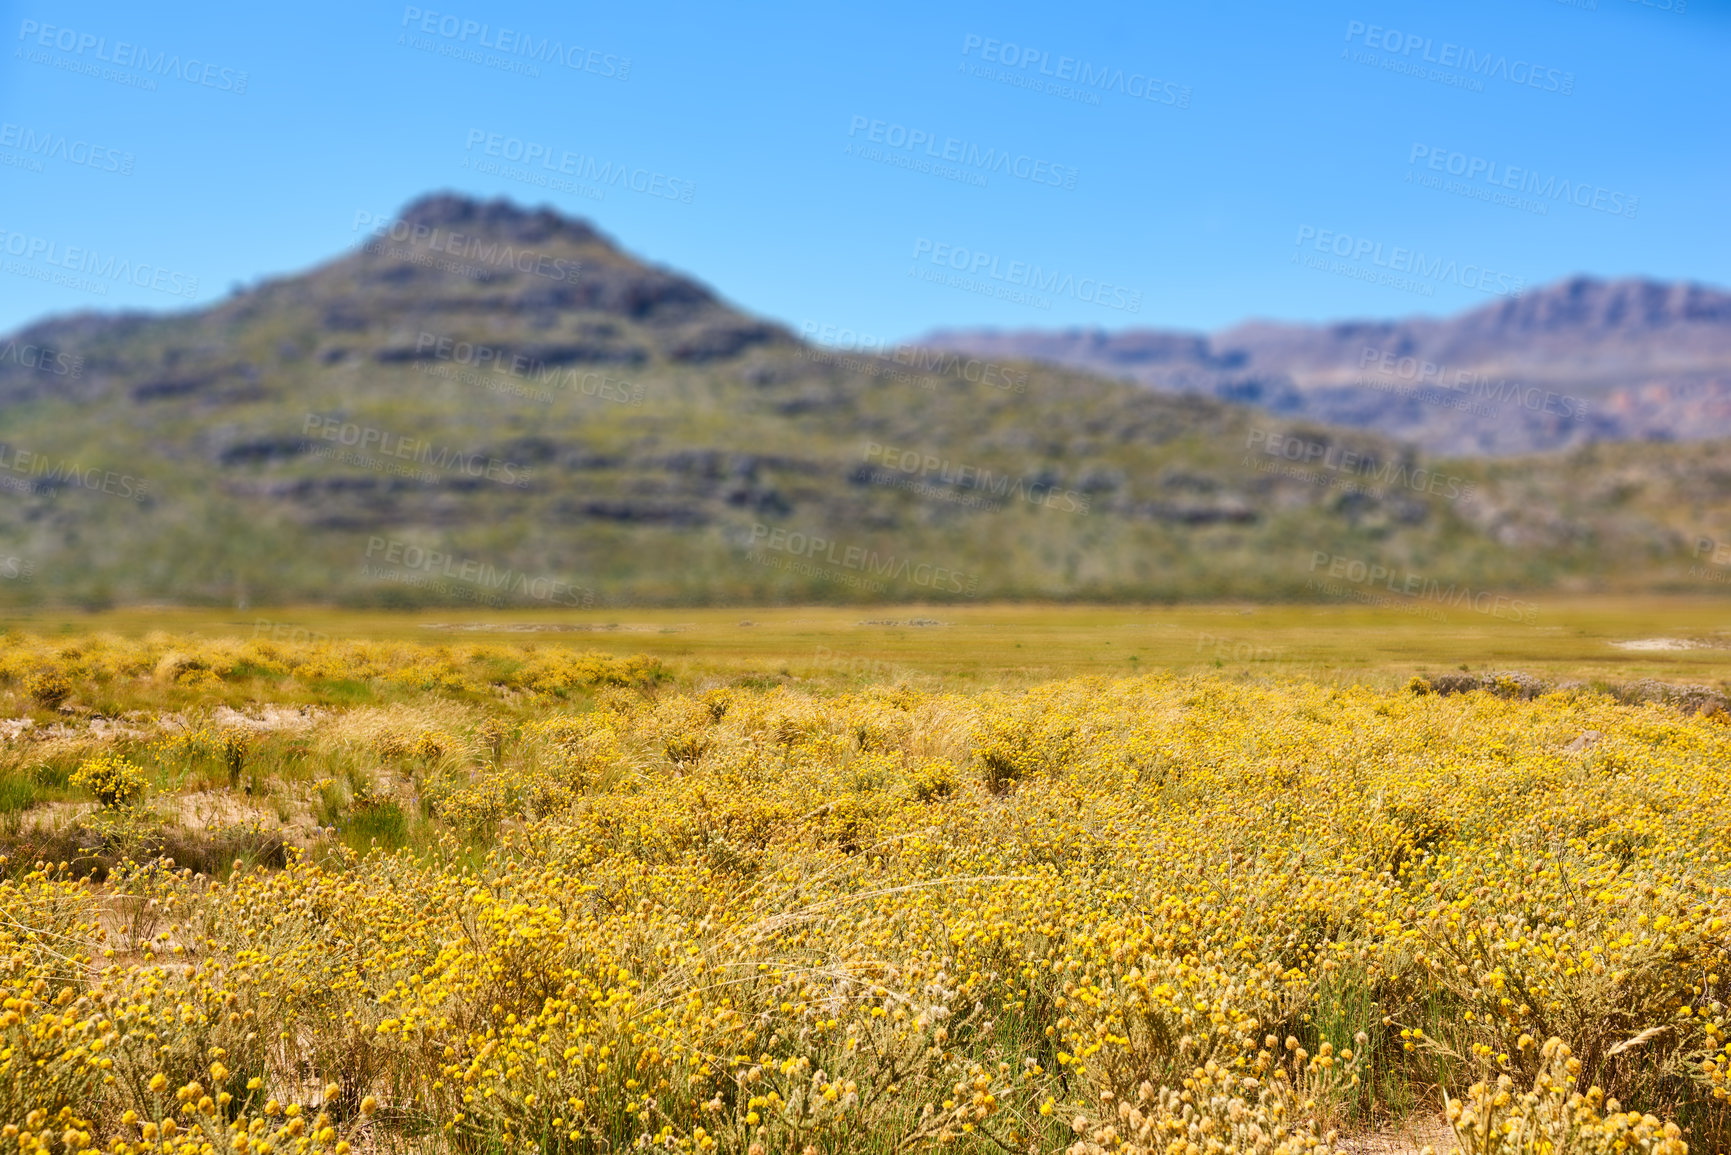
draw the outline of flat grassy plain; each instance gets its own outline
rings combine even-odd
[[[1731,724],[1726,618],[1713,602],[1543,602],[1533,621],[1351,607],[924,607],[400,615],[155,609],[10,620],[0,642],[0,1151],[150,1155],[667,1151],[791,1155],[908,1152],[1353,1154],[1405,1126],[1462,1155],[1680,1155],[1731,1149]]]
[[[0,624],[28,634],[108,633],[137,638],[154,631],[197,637],[390,640],[435,644],[556,644],[615,653],[654,655],[684,678],[742,673],[872,681],[918,676],[948,684],[1026,682],[1081,675],[1123,676],[1155,670],[1348,679],[1386,686],[1420,672],[1517,670],[1554,681],[1628,682],[1649,679],[1719,686],[1731,679],[1731,600],[1696,597],[1540,599],[1529,622],[1413,601],[1394,608],[1329,605],[1198,605],[1137,607],[1048,604],[919,605],[572,611],[436,611],[392,613],[305,608],[264,608],[255,612],[168,607],[81,613],[0,614]]]

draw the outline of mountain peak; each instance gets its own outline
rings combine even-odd
[[[480,233],[516,243],[539,243],[558,238],[577,244],[603,244],[610,248],[617,248],[586,220],[565,215],[550,206],[526,208],[506,198],[484,200],[446,191],[424,195],[409,203],[398,218],[406,224]]]

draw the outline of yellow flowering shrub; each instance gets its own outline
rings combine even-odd
[[[26,695],[37,705],[45,709],[56,709],[71,696],[73,686],[69,679],[57,670],[46,670],[31,674],[24,679],[23,688]]]
[[[1447,1101],[1447,1118],[1463,1155],[1550,1155],[1556,1151],[1586,1155],[1683,1155],[1687,1150],[1679,1126],[1638,1111],[1623,1112],[1615,1097],[1608,1099],[1596,1085],[1584,1092],[1578,1087],[1582,1064],[1560,1039],[1551,1038],[1539,1051],[1546,1064],[1533,1079],[1530,1090],[1517,1093],[1514,1079],[1491,1063],[1488,1046],[1478,1049],[1487,1069],[1486,1077],[1473,1084],[1463,1099]]]
[[[88,790],[104,807],[116,807],[129,805],[142,797],[146,784],[146,776],[141,768],[124,758],[113,754],[102,754],[85,760],[70,777],[70,784]]]
[[[256,682],[310,688],[363,683],[404,691],[452,695],[488,694],[501,688],[560,698],[605,687],[644,689],[663,683],[669,675],[661,660],[647,655],[618,655],[553,647],[450,646],[351,640],[278,641],[268,637],[208,639],[153,633],[141,639],[96,635],[69,645],[55,639],[10,634],[0,660],[0,683],[14,685],[27,696],[42,694],[56,707],[70,695],[73,683],[109,687],[118,682],[149,681],[194,692]]]
[[[402,705],[341,706],[351,676],[290,740],[253,732],[247,767],[306,766],[273,786],[273,805],[385,810],[405,824],[394,852],[327,840],[283,852],[286,865],[194,874],[147,861],[96,880],[44,863],[0,864],[0,1150],[145,1152],[598,1151],[1330,1152],[1421,1103],[1437,1103],[1466,1155],[1716,1151],[1731,1147],[1731,810],[1725,793],[1731,726],[1666,704],[1491,686],[1435,692],[1156,676],[1055,682],[1018,693],[674,687],[624,659],[610,673],[555,648],[427,651],[463,688],[433,682]],[[282,695],[303,693],[297,669],[333,656],[394,694],[410,647],[271,644]],[[136,746],[143,761],[227,756],[196,720]],[[152,676],[119,671],[114,646],[83,649],[98,681]],[[178,642],[221,681],[242,667]]]

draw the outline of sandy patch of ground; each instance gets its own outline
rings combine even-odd
[[[251,713],[242,713],[224,705],[212,712],[212,720],[221,726],[231,726],[261,731],[292,731],[310,729],[324,711],[314,707],[266,706],[258,707]]]
[[[1457,1150],[1453,1135],[1445,1120],[1439,1116],[1414,1116],[1404,1121],[1399,1128],[1356,1136],[1342,1138],[1339,1145],[1343,1150],[1359,1155],[1417,1155],[1427,1146],[1439,1155],[1449,1155]]]
[[[83,726],[67,722],[53,722],[47,725],[38,725],[34,719],[24,717],[0,719],[0,740],[11,741],[27,736],[30,741],[81,740],[138,739],[147,735],[148,729],[135,723],[143,716],[136,713],[121,718],[92,714]]]
[[[188,829],[210,829],[215,827],[258,824],[276,827],[279,823],[274,810],[225,791],[205,790],[173,795],[159,800],[159,808],[178,825]]]
[[[1710,648],[1706,643],[1684,639],[1668,638],[1629,639],[1609,643],[1615,648],[1634,651],[1672,651],[1702,648]]]

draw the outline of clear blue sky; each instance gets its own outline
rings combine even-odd
[[[1723,0],[1530,0],[1053,4],[574,4],[470,0],[253,5],[32,0],[0,4],[8,49],[0,66],[0,329],[79,307],[168,309],[220,298],[236,283],[304,268],[355,242],[356,212],[386,214],[430,189],[508,196],[588,216],[630,251],[697,276],[746,309],[775,318],[898,339],[946,324],[1219,327],[1252,317],[1308,320],[1452,312],[1574,272],[1729,282],[1731,4]],[[645,186],[548,191],[486,170],[489,137],[500,153],[535,144],[575,158],[568,181],[579,185],[585,155],[634,173]],[[109,279],[107,295],[40,280],[72,247],[151,268],[157,289]],[[442,54],[442,49],[536,62],[538,77]],[[884,156],[944,163],[948,174],[895,167]],[[1049,291],[1017,299],[1032,265]]]

